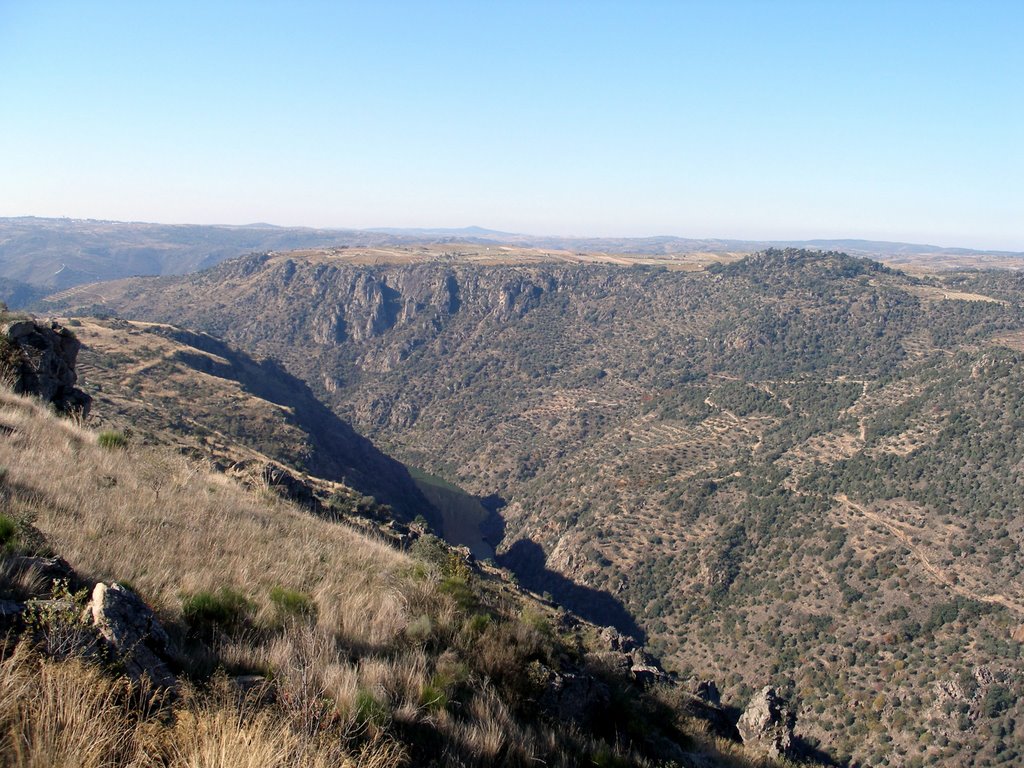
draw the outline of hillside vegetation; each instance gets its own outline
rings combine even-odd
[[[1024,603],[1020,409],[1024,290],[1017,274],[965,272],[913,278],[871,261],[840,254],[785,250],[692,271],[592,263],[363,262],[329,252],[250,256],[196,275],[69,292],[58,306],[197,327],[255,354],[274,357],[362,432],[399,458],[483,497],[504,499],[503,525],[487,531],[502,563],[515,569],[522,583],[606,624],[614,608],[621,626],[633,620],[668,666],[688,675],[715,675],[727,700],[741,701],[768,679],[800,701],[800,732],[843,761],[864,765],[1007,765],[1021,759],[1021,647]]]
[[[0,761],[11,766],[266,766],[549,765],[754,765],[733,742],[709,734],[707,724],[688,716],[683,695],[671,686],[643,691],[611,670],[602,672],[591,654],[598,630],[509,586],[498,571],[476,567],[429,535],[417,539],[407,553],[343,524],[319,519],[266,491],[252,490],[164,448],[137,445],[122,433],[89,431],[57,417],[31,399],[0,392],[1,597],[7,634],[0,650]],[[89,584],[120,582],[153,606],[171,638],[170,662],[180,682],[173,692],[129,680],[115,658],[104,664],[79,615]],[[59,553],[74,568],[70,581],[53,581],[44,568],[63,567],[37,557]],[[27,629],[11,626],[8,606],[27,599]]]

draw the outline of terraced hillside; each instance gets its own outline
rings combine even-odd
[[[501,498],[503,526],[488,531],[501,561],[516,568],[522,582],[597,617],[612,599],[624,605],[670,668],[714,673],[727,696],[740,699],[767,677],[796,693],[803,736],[860,765],[995,764],[1020,760],[1022,603],[1024,599],[1020,411],[1024,396],[1019,352],[1024,299],[1020,278],[1010,273],[965,273],[916,278],[844,254],[778,250],[697,271],[534,258],[518,264],[513,252],[486,264],[455,251],[444,259],[326,252],[247,257],[190,277],[132,281],[64,294],[61,307],[199,327],[257,355],[273,355],[357,427],[400,458],[484,497]]]

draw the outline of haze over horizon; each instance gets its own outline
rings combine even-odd
[[[824,243],[844,241],[901,246],[932,247],[938,249],[959,249],[967,251],[1012,254],[1024,253],[1010,249],[972,247],[968,245],[950,245],[942,243],[883,240],[871,238],[822,236],[801,238],[736,238],[711,235],[695,236],[680,233],[660,232],[638,235],[591,235],[586,233],[512,232],[479,225],[404,227],[389,226],[367,227],[284,225],[261,221],[233,223],[213,222],[207,224],[185,221],[116,220],[97,217],[41,217],[28,214],[22,216],[0,217],[0,219],[41,219],[46,221],[63,220],[74,222],[93,222],[120,225],[136,225],[162,227],[220,227],[236,229],[261,228],[348,232],[385,233],[415,237],[422,234],[428,236],[432,233],[443,233],[445,237],[457,237],[464,232],[469,239],[490,237],[498,243],[501,235],[525,239],[528,248],[530,241],[561,240],[587,241],[592,240],[624,241],[628,240],[639,241],[666,239],[752,243],[802,246],[809,243]]]
[[[269,4],[81,5],[0,3],[0,71],[7,76],[0,139],[8,150],[0,161],[0,216],[29,215],[131,221],[369,229],[473,225],[540,236],[619,237],[670,236],[752,240],[869,239],[1024,252],[1024,150],[1018,132],[1024,113],[1023,5],[992,0],[967,6],[918,2],[841,7],[814,3],[524,3],[511,7],[482,7],[472,3],[304,4],[297,9]]]

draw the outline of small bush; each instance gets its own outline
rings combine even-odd
[[[314,618],[317,613],[316,605],[310,596],[302,592],[281,587],[273,587],[270,591],[270,600],[277,610],[279,618],[283,619],[294,618]]]
[[[219,629],[230,633],[242,627],[250,617],[254,606],[243,594],[225,587],[216,592],[202,591],[185,597],[182,602],[182,613],[187,622],[194,628],[206,632]]]
[[[523,611],[521,618],[522,622],[545,638],[550,639],[554,637],[554,632],[546,616],[541,613],[528,608]]]
[[[16,544],[19,526],[16,521],[5,515],[0,514],[0,547],[7,548],[13,547]]]
[[[371,726],[379,730],[386,728],[390,724],[391,715],[387,705],[381,701],[371,692],[363,687],[356,692],[355,703],[355,720],[362,726]]]
[[[431,639],[434,627],[431,619],[429,615],[423,614],[412,620],[406,627],[405,632],[406,637],[412,642],[416,644],[425,644]]]
[[[420,706],[432,712],[437,712],[447,709],[452,702],[459,699],[461,694],[467,694],[467,685],[470,678],[470,670],[467,664],[463,661],[453,651],[447,651],[438,658],[435,671],[428,681],[423,683],[420,692]]]
[[[538,670],[537,661],[550,666],[553,652],[551,640],[540,633],[537,629],[520,621],[513,620],[501,623],[490,623],[479,638],[473,643],[474,654],[471,660],[479,672],[488,677],[516,704],[536,699],[546,682],[535,674]]]
[[[475,613],[464,622],[463,629],[463,634],[471,638],[474,638],[482,634],[487,628],[491,622],[492,618],[489,614],[479,613]]]
[[[411,556],[418,560],[435,566],[439,569],[443,569],[451,553],[447,545],[440,539],[432,534],[426,534],[415,540],[410,547],[409,552]]]
[[[128,439],[126,435],[120,431],[108,430],[99,433],[97,440],[99,446],[106,449],[111,450],[125,449],[128,443]]]
[[[998,684],[994,684],[989,688],[984,697],[982,703],[982,712],[985,717],[991,718],[996,717],[1013,706],[1015,699],[1011,692],[1005,687]]]
[[[448,694],[446,689],[444,680],[435,675],[429,682],[423,684],[420,694],[420,706],[432,712],[438,712],[447,709],[449,703]]]
[[[470,586],[465,579],[453,576],[444,579],[439,586],[440,591],[452,597],[460,610],[467,613],[473,610],[477,604],[476,596]]]
[[[85,609],[88,602],[88,591],[84,589],[72,593],[66,578],[53,581],[49,600],[31,603],[26,611],[25,622],[47,657],[61,659],[79,655],[90,647],[92,639],[87,627],[89,623]]]

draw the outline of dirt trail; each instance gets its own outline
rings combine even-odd
[[[883,526],[905,546],[920,562],[925,571],[936,581],[959,595],[982,602],[1000,605],[1024,617],[1024,606],[1002,594],[983,595],[955,582],[952,576],[931,562],[921,547],[915,544],[899,524],[880,515],[851,500],[844,494],[837,494],[834,499],[847,507],[856,511],[868,519]]]
[[[714,403],[709,394],[709,396],[705,398],[704,403],[709,407],[716,410],[725,415],[735,423],[738,423],[742,420],[732,412]]]

